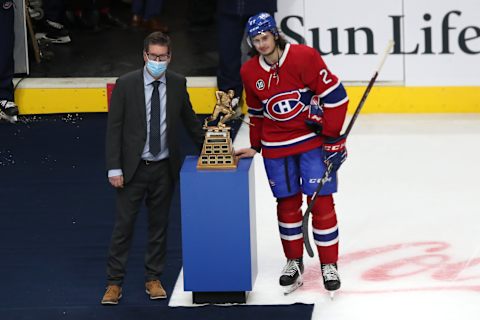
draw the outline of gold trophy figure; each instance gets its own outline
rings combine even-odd
[[[197,169],[236,169],[238,160],[235,155],[232,142],[230,135],[230,128],[224,124],[236,114],[231,105],[234,94],[234,90],[229,90],[228,92],[216,91],[217,102],[214,108],[212,115],[205,119],[203,128],[206,130],[205,139],[203,146],[202,151],[197,163]],[[216,126],[208,126],[209,123],[216,120],[222,113],[222,115]]]
[[[216,120],[220,114],[223,114],[219,121],[217,125],[218,128],[224,128],[226,127],[225,123],[229,120],[235,115],[235,111],[233,109],[231,104],[234,97],[234,91],[229,89],[227,93],[220,91],[216,91],[217,102],[214,109],[212,115],[205,119],[204,128],[208,128],[208,123]]]

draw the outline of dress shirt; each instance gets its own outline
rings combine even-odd
[[[141,158],[144,160],[153,161],[159,161],[168,158],[169,154],[167,143],[166,105],[166,78],[164,73],[159,79],[152,78],[144,66],[143,76],[146,113],[146,123],[147,125],[146,140]],[[151,114],[151,98],[153,91],[153,81],[160,81],[159,89],[160,101],[160,117],[161,151],[155,158],[149,151],[150,118]],[[118,176],[123,174],[122,169],[112,169],[108,171],[108,177]]]
[[[146,109],[147,137],[145,145],[141,156],[143,160],[158,161],[163,159],[168,158],[169,152],[168,154],[167,140],[166,133],[167,135],[166,114],[166,78],[164,73],[159,79],[153,78],[144,67],[144,81],[145,103]],[[153,91],[153,81],[160,81],[159,89],[160,101],[160,132],[161,150],[159,154],[155,158],[149,151],[150,120],[151,112],[151,98]]]

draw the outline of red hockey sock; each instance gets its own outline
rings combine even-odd
[[[302,213],[301,209],[302,201],[302,194],[299,193],[295,195],[287,198],[281,198],[277,199],[277,215],[279,226],[280,235],[285,256],[289,259],[295,259],[303,256],[303,245],[302,222]]]
[[[325,264],[336,263],[338,259],[338,230],[336,214],[332,195],[325,196],[318,196],[312,209],[312,215],[313,235],[321,263]],[[307,201],[310,202],[311,197],[307,197]]]

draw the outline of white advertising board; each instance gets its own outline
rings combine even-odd
[[[480,86],[480,0],[437,1],[433,0],[407,0],[405,4],[405,32],[406,36],[404,44],[406,85],[413,86]]]
[[[379,0],[364,0],[360,1],[344,0],[339,0],[332,2],[313,0],[278,0],[278,6],[277,21],[288,40],[295,43],[304,42],[320,51],[329,68],[344,81],[368,81],[371,77],[376,68],[388,42],[392,37],[392,16],[402,16],[402,0],[385,1]],[[398,55],[389,57],[379,77],[380,81],[404,81],[403,58]]]
[[[364,0],[360,1],[352,0],[323,1],[317,0],[278,0],[278,9],[276,20],[287,39],[294,43],[304,43],[315,48],[321,52],[328,66],[344,81],[368,81],[377,66],[388,40],[393,39],[396,43],[392,53],[387,60],[379,77],[379,81],[391,81],[403,83],[409,86],[480,86],[480,64],[474,62],[480,60],[480,0],[459,0],[455,1],[441,0]]]

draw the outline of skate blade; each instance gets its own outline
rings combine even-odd
[[[293,292],[303,285],[303,281],[297,281],[297,282],[289,286],[285,286],[284,289],[284,295],[287,295]]]
[[[52,43],[57,44],[64,44],[69,43],[71,42],[71,38],[69,36],[65,36],[57,38],[50,38],[45,36],[44,40],[45,39]]]
[[[337,291],[338,290],[333,290],[335,291],[328,291],[330,298],[333,302],[335,295],[335,294]]]
[[[71,42],[71,38],[68,36],[64,36],[56,38],[51,38],[46,36],[46,33],[37,33],[36,32],[35,37],[38,41],[41,41],[47,44],[53,43],[56,44],[62,44],[69,43]]]

